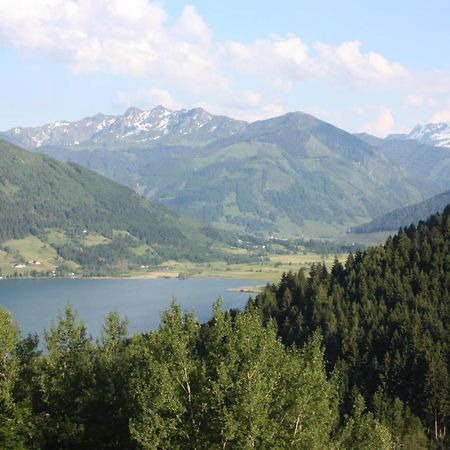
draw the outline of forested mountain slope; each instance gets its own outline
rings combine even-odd
[[[404,439],[410,439],[420,428],[407,418],[409,410],[419,418],[435,444],[428,448],[447,448],[450,417],[450,279],[450,206],[441,214],[437,214],[416,226],[410,225],[381,246],[373,247],[364,252],[349,256],[344,266],[336,261],[330,272],[322,265],[315,266],[308,276],[303,272],[286,274],[278,285],[270,285],[250,305],[259,309],[266,323],[273,320],[285,345],[303,345],[317,330],[324,336],[325,353],[329,368],[338,367],[343,376],[343,385],[349,399],[361,392],[376,416],[387,423],[397,423],[398,430]],[[405,448],[423,448],[411,443]]]
[[[450,191],[447,191],[417,204],[412,205],[397,209],[393,211],[378,217],[367,223],[354,228],[352,231],[359,233],[367,233],[381,231],[397,231],[398,229],[420,221],[424,220],[434,213],[441,211],[448,205],[450,205]]]
[[[150,203],[131,190],[74,163],[65,164],[46,156],[29,152],[0,140],[0,241],[18,240],[32,234],[57,250],[60,257],[76,261],[82,265],[96,265],[105,262],[134,259],[132,248],[139,248],[140,258],[148,264],[162,257],[178,257],[207,259],[215,242],[205,234],[214,234],[220,240],[220,234],[183,217],[163,206]],[[104,242],[91,242],[82,249],[86,235],[102,237]]]

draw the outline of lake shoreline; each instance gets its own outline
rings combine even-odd
[[[240,274],[244,279],[249,274],[245,272],[241,274],[238,272],[233,272],[232,274],[226,275],[220,272],[216,273],[200,273],[184,277],[178,272],[150,272],[147,274],[114,276],[110,275],[102,276],[63,276],[41,277],[33,277],[29,276],[19,277],[4,277],[0,278],[0,281],[17,280],[49,280],[53,279],[66,280],[74,279],[93,280],[143,280],[147,279],[151,280],[162,279],[172,280],[177,279],[181,280],[190,279],[207,279],[211,278],[224,279],[228,279],[239,278]],[[268,282],[267,278],[262,277],[260,278],[255,278],[255,281]],[[252,288],[254,287],[245,287],[242,289]]]
[[[183,281],[189,279],[218,279],[223,280],[236,278],[234,276],[225,276],[222,274],[197,274],[193,276],[184,278],[180,277],[180,273],[176,272],[152,272],[147,274],[124,276],[82,276],[74,277],[70,276],[66,277],[24,277],[4,278],[0,279],[0,282],[9,280],[14,281],[39,280],[95,280],[99,281],[104,280],[128,280],[132,281],[155,280],[178,280]],[[265,286],[270,281],[261,279],[256,281],[261,281],[265,285],[258,285],[231,287],[226,289],[227,292],[256,294],[260,294],[263,290]]]

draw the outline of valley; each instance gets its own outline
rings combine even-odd
[[[251,279],[276,280],[284,271],[322,261],[332,262],[334,255],[382,242],[400,227],[427,217],[445,207],[448,198],[443,193],[428,201],[424,199],[450,185],[450,181],[442,172],[450,161],[450,152],[444,144],[432,147],[407,135],[378,139],[365,134],[353,135],[306,114],[291,113],[268,120],[250,123],[212,115],[202,109],[174,111],[160,106],[148,111],[131,108],[121,116],[97,115],[74,123],[62,121],[35,128],[14,128],[1,136],[47,156],[34,155],[5,142],[0,144],[3,170],[0,174],[0,199],[10,214],[2,229],[3,239],[0,249],[0,277],[154,277],[245,276]],[[415,214],[390,212],[398,205],[413,205],[422,201]],[[294,248],[265,246],[274,238],[283,243],[294,240],[299,244]],[[81,167],[85,166],[134,189],[137,194]],[[385,221],[383,213],[396,214],[398,220],[378,227],[371,224]],[[334,251],[319,249],[317,245],[303,247],[311,240]],[[58,163],[47,155],[69,163]]]

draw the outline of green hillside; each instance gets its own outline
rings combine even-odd
[[[165,165],[177,158],[178,169],[170,184],[165,176],[164,166],[156,159],[141,172],[141,178],[147,187],[146,192],[149,197],[157,198],[191,216],[225,226],[235,226],[242,229],[279,232],[284,234],[329,235],[333,229],[343,229],[350,223],[360,222],[387,209],[390,205],[401,204],[413,198],[420,199],[420,193],[404,175],[392,169],[371,147],[345,132],[305,114],[293,113],[281,117],[251,124],[245,132],[227,139],[223,139],[191,155],[164,155]]]
[[[446,191],[450,189],[450,179],[448,175],[450,168],[450,152],[448,148],[438,147],[424,144],[412,139],[399,139],[398,136],[394,136],[382,139],[362,133],[357,135],[357,137],[373,146],[395,165],[410,174],[422,188],[426,186],[432,189],[431,195]]]
[[[415,224],[426,219],[431,215],[443,210],[448,205],[450,205],[450,191],[448,191],[416,204],[397,209],[374,219],[368,223],[355,227],[352,231],[356,233],[369,233],[381,231],[395,231],[402,227],[408,226],[411,224]]]
[[[95,273],[115,267],[124,269],[130,266],[151,265],[168,258],[178,259],[205,260],[218,254],[213,248],[224,238],[221,233],[187,219],[161,205],[151,204],[131,190],[74,163],[64,164],[44,155],[28,152],[8,143],[0,141],[0,240],[2,247],[0,254],[0,265],[5,273],[5,268],[32,260],[44,259],[37,266],[34,262],[33,270],[40,271],[44,268],[53,270],[58,267],[71,272],[80,267]],[[30,253],[30,248],[36,248],[36,252]]]
[[[337,231],[343,231],[356,224],[363,223],[397,206],[423,200],[424,188],[410,178],[370,145],[346,132],[306,114],[291,113],[280,117],[247,125],[242,131],[236,130],[227,137],[222,137],[207,145],[200,145],[198,139],[186,137],[182,145],[176,145],[166,140],[132,146],[124,143],[121,149],[94,145],[74,148],[53,148],[44,150],[60,158],[73,160],[131,187],[151,200],[156,200],[176,209],[189,216],[231,230],[317,237],[333,235]]]

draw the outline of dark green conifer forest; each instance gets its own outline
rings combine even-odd
[[[277,285],[269,285],[241,311],[222,312],[219,303],[215,303],[212,320],[202,325],[190,314],[183,313],[175,302],[164,314],[158,330],[129,337],[126,320],[113,312],[107,317],[99,339],[93,342],[82,321],[70,306],[45,334],[45,352],[39,352],[37,336],[22,337],[8,312],[0,308],[0,448],[9,449],[398,449],[440,449],[449,447],[448,429],[450,420],[450,206],[445,211],[416,226],[405,228],[383,245],[349,255],[345,265],[336,261],[331,271],[319,263],[307,274],[302,271],[285,274]]]
[[[336,261],[330,272],[321,264],[314,266],[308,277],[303,271],[285,274],[278,285],[268,286],[263,293],[249,304],[261,313],[265,323],[273,323],[286,346],[302,346],[317,332],[323,337],[328,370],[340,370],[343,393],[343,414],[352,410],[352,399],[360,394],[379,420],[392,428],[406,448],[414,448],[412,443],[421,441],[418,436],[432,437],[433,445],[449,444],[447,433],[450,422],[450,205],[443,213],[432,216],[428,221],[401,230],[383,246],[372,247],[363,253],[350,254],[344,266]]]

